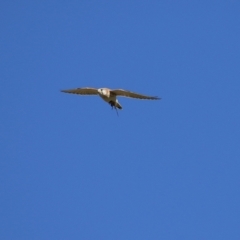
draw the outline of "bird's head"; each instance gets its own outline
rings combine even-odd
[[[100,88],[99,90],[98,88],[98,93],[101,95],[106,95],[106,90],[102,88]]]

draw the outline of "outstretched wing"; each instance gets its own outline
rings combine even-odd
[[[140,94],[125,90],[121,89],[114,89],[116,90],[111,90],[111,93],[115,95],[126,97],[133,98],[142,99],[153,100],[157,100],[161,99],[161,98],[154,96],[148,96]]]
[[[76,94],[87,95],[98,95],[98,90],[94,88],[86,87],[84,88],[80,88],[65,90],[61,90],[61,92],[68,93]]]

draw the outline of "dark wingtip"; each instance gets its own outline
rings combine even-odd
[[[161,100],[162,98],[155,96],[151,99],[156,100]]]

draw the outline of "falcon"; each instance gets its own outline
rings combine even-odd
[[[140,94],[126,90],[120,89],[114,89],[114,90],[107,88],[98,88],[100,89],[88,87],[83,87],[85,88],[78,88],[66,90],[61,90],[61,92],[68,93],[84,95],[98,95],[105,101],[110,104],[112,108],[118,109],[122,109],[122,107],[119,102],[118,103],[117,96],[119,96],[133,98],[147,100],[160,100],[161,98],[154,96],[149,96]]]

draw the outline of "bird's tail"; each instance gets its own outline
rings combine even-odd
[[[115,107],[119,108],[117,109],[122,109],[122,106],[118,103],[120,102],[116,102],[115,105]]]

